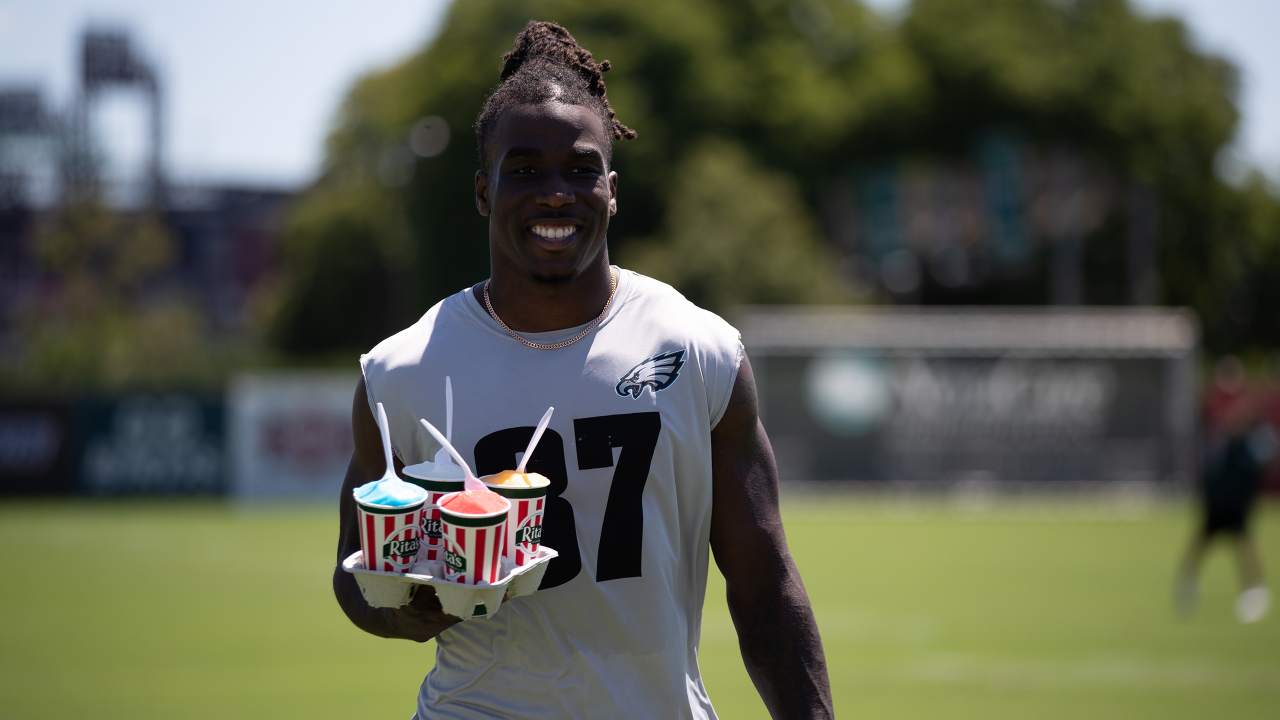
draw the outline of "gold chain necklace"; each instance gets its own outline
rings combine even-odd
[[[550,344],[535,343],[519,335],[506,325],[495,312],[490,301],[489,292],[490,281],[488,279],[483,288],[483,295],[487,311],[490,315],[506,333],[527,347],[537,350],[556,350],[570,345],[582,339],[599,325],[605,317],[615,296],[617,288],[617,278],[614,271],[610,268],[611,286],[610,295],[603,308],[601,314],[576,336],[568,340]]]

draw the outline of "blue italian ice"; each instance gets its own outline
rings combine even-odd
[[[384,478],[356,488],[353,493],[355,498],[363,503],[388,507],[407,507],[425,501],[428,492],[420,487],[396,478]]]

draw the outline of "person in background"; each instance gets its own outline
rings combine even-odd
[[[1243,372],[1238,359],[1230,357],[1222,361],[1215,372],[1218,388],[1227,398],[1208,439],[1208,451],[1202,486],[1202,521],[1184,556],[1176,586],[1175,601],[1178,612],[1185,616],[1194,611],[1198,600],[1198,577],[1205,553],[1215,537],[1226,536],[1233,542],[1240,574],[1242,590],[1236,601],[1236,614],[1241,623],[1253,623],[1263,618],[1270,608],[1271,594],[1264,581],[1259,550],[1248,526],[1266,468],[1277,455],[1278,441],[1274,428],[1263,418],[1258,398],[1243,390]]]

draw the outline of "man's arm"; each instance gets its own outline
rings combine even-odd
[[[751,366],[744,355],[726,412],[712,433],[713,473],[713,506],[711,543],[717,565],[726,579],[728,605],[739,639],[741,654],[750,676],[774,720],[832,718],[834,714],[822,643],[803,583],[788,550],[779,510],[777,472],[772,450],[758,416],[757,394]]]
[[[377,636],[425,642],[461,620],[442,612],[438,598],[431,586],[419,585],[411,603],[399,608],[373,608],[364,600],[354,576],[341,568],[341,561],[361,548],[356,520],[356,507],[352,492],[356,487],[381,478],[385,470],[385,462],[380,433],[369,406],[363,377],[355,390],[352,412],[354,450],[345,478],[340,498],[340,528],[337,563],[333,578],[334,592],[341,607],[351,621],[360,628]],[[393,461],[398,474],[404,466],[397,457]]]

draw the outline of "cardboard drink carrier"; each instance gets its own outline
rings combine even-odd
[[[530,595],[536,592],[546,571],[547,564],[559,554],[549,547],[542,546],[533,562],[518,567],[506,557],[502,558],[502,575],[497,582],[464,585],[445,578],[445,563],[440,560],[419,562],[407,573],[375,571],[364,568],[362,552],[358,550],[343,561],[342,568],[354,575],[365,599],[373,607],[399,607],[411,601],[419,585],[430,585],[439,597],[443,611],[465,620],[474,617],[490,617],[497,612],[504,597],[512,598]]]
[[[464,620],[474,617],[490,617],[496,613],[504,599],[530,595],[536,592],[545,574],[548,563],[559,554],[553,549],[542,545],[519,565],[505,552],[494,554],[489,573],[472,573],[470,577],[460,577],[457,567],[449,567],[445,561],[452,553],[445,552],[446,547],[433,547],[438,551],[430,554],[428,544],[422,542],[415,563],[398,571],[366,567],[363,550],[352,553],[342,563],[343,570],[354,575],[364,598],[373,607],[400,607],[411,601],[420,585],[430,585],[435,592],[444,612]],[[492,492],[472,476],[470,469],[445,436],[425,420],[419,420],[463,470],[466,486]],[[379,418],[384,429],[384,441],[390,470],[390,443],[380,402]],[[497,537],[505,538],[507,509],[503,509],[501,522],[494,525]],[[550,418],[550,408],[530,444],[529,454]],[[444,497],[430,497],[430,504],[440,511],[439,503],[448,500]],[[420,518],[427,519],[429,510],[425,505],[418,511]],[[449,528],[447,511],[444,520],[445,535]],[[503,502],[509,510],[512,506],[504,497]]]

